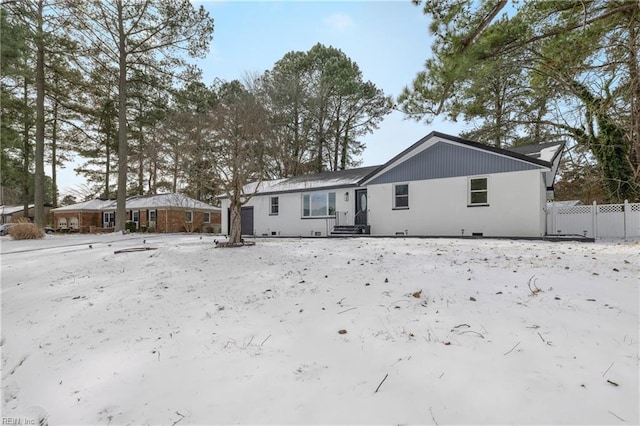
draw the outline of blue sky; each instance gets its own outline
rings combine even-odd
[[[430,54],[431,39],[428,32],[428,18],[409,0],[382,1],[206,1],[195,4],[202,4],[215,20],[214,39],[207,59],[198,62],[203,70],[205,82],[209,83],[216,77],[226,80],[239,79],[246,72],[265,72],[289,51],[308,51],[316,43],[337,47],[358,64],[365,80],[370,80],[389,95],[397,97],[423,67],[424,62]],[[403,113],[395,112],[385,118],[378,130],[362,139],[368,145],[362,156],[363,166],[382,164],[433,130],[458,135],[464,128],[462,124],[436,120],[430,125],[404,119]]]
[[[209,54],[196,62],[202,68],[204,81],[209,85],[216,77],[225,80],[241,79],[245,73],[261,73],[269,69],[289,51],[307,51],[316,43],[337,47],[358,64],[365,80],[370,80],[388,95],[397,97],[404,86],[409,85],[430,54],[431,39],[428,33],[428,18],[410,0],[366,1],[194,1],[195,6],[203,5],[215,20],[215,31]],[[401,112],[393,112],[384,119],[378,130],[362,139],[367,146],[361,158],[363,166],[382,164],[433,130],[456,135],[465,128],[462,124],[437,119],[430,125],[405,119]],[[59,174],[59,186],[64,194],[64,189],[81,183],[81,178],[74,176],[73,166],[70,165]]]

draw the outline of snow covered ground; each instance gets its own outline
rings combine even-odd
[[[593,243],[494,240],[414,239],[263,239],[253,247],[213,249],[213,236],[186,235],[110,235],[50,236],[38,241],[1,240],[2,302],[2,417],[24,421],[46,416],[49,424],[336,424],[639,424],[639,311],[640,241],[605,241]],[[156,250],[113,254],[116,250],[145,246]]]

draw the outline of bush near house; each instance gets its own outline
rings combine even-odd
[[[35,239],[39,239],[44,238],[45,232],[34,224],[25,219],[23,219],[15,222],[9,229],[9,234],[13,240]]]

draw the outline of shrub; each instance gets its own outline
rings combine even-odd
[[[35,239],[39,239],[44,238],[45,234],[44,230],[38,227],[34,224],[29,222],[25,219],[20,219],[9,228],[9,234],[14,240]]]
[[[131,221],[127,221],[125,224],[125,230],[129,232],[136,232],[137,230],[136,222]]]

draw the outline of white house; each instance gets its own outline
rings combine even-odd
[[[564,143],[550,143],[504,150],[436,132],[432,132],[383,165],[261,182],[257,189],[253,183],[244,188],[245,193],[257,192],[242,209],[242,233],[263,236],[324,236],[334,233],[365,233],[373,235],[468,236],[523,237],[542,237],[546,232],[545,211],[546,201],[552,194],[554,181]],[[222,198],[222,233],[229,233],[229,199]]]

